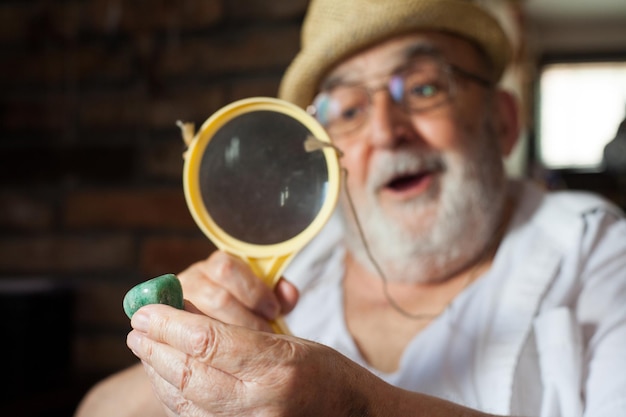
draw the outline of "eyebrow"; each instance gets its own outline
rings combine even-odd
[[[426,55],[429,56],[434,56],[438,57],[441,56],[441,50],[431,43],[417,42],[408,46],[404,51],[404,59],[405,61],[413,59],[417,57]]]
[[[437,57],[441,55],[441,51],[435,45],[421,41],[419,41],[409,45],[400,51],[398,61],[399,63],[390,71],[388,73],[393,74],[398,72],[405,68],[409,63],[411,61],[421,56],[430,56]],[[338,85],[347,84],[354,84],[346,80],[346,74],[340,74],[328,78],[323,81],[320,86],[320,90],[328,90]]]

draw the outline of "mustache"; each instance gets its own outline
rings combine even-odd
[[[446,165],[445,160],[442,154],[433,152],[413,151],[404,150],[398,152],[381,155],[376,161],[374,165],[370,167],[367,182],[367,189],[371,191],[377,191],[388,186],[391,183],[400,178],[425,174],[435,172],[441,172],[446,170]]]

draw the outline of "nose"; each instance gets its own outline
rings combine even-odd
[[[378,90],[372,97],[369,119],[369,136],[371,144],[376,147],[391,148],[395,147],[400,143],[409,140],[412,134],[413,127],[409,115],[402,109],[400,104],[396,103],[388,92],[383,90]]]

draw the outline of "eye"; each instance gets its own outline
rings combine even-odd
[[[351,106],[353,107],[342,108],[340,113],[339,118],[344,121],[349,121],[359,117],[359,116],[363,111],[361,107],[357,106]]]
[[[441,69],[434,61],[429,60],[425,60],[408,71],[403,78],[405,100],[415,100],[420,101],[425,100],[429,101],[446,95],[446,84],[444,75]]]
[[[350,122],[361,117],[366,110],[368,105],[368,98],[367,93],[360,88],[349,86],[351,87],[343,87],[335,89],[332,94],[332,100],[331,115],[330,119],[334,119],[340,122]]]
[[[433,83],[427,84],[415,85],[409,86],[408,90],[407,92],[409,96],[416,98],[430,98],[438,94],[439,90],[439,86]]]

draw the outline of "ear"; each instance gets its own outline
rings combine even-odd
[[[496,124],[496,132],[500,142],[502,153],[504,157],[508,156],[512,151],[519,137],[520,125],[520,120],[519,107],[516,99],[511,92],[503,90],[497,90],[495,102],[496,106],[495,110],[498,116]]]

